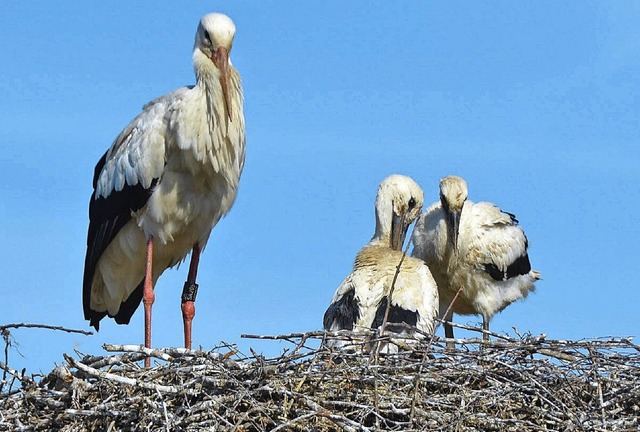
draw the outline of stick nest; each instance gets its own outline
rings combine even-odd
[[[64,355],[65,361],[37,383],[33,377],[15,376],[12,383],[6,369],[0,396],[0,431],[95,431],[131,430],[136,431],[223,431],[312,430],[324,431],[413,430],[562,431],[638,430],[640,413],[640,347],[627,339],[603,339],[572,341],[548,340],[544,337],[492,335],[498,339],[484,344],[480,339],[456,340],[456,350],[445,349],[443,338],[426,339],[411,350],[393,354],[352,354],[320,348],[323,338],[350,339],[349,333],[314,332],[279,336],[244,336],[289,341],[292,347],[274,359],[255,354],[245,357],[227,345],[208,351],[165,348],[150,350],[137,346],[104,346],[107,353],[101,356]],[[141,364],[146,355],[152,356],[152,367],[146,370]]]

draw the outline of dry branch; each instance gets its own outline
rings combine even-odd
[[[23,379],[19,392],[0,394],[0,431],[92,430],[181,431],[213,430],[226,431],[317,430],[321,431],[426,430],[462,431],[637,430],[640,426],[640,348],[627,337],[570,341],[550,340],[543,336],[503,336],[486,343],[480,338],[456,340],[458,350],[445,350],[445,338],[422,339],[413,350],[379,356],[375,363],[368,355],[330,351],[322,347],[322,340],[334,338],[347,340],[360,338],[348,332],[316,332],[274,336],[244,335],[252,338],[289,341],[292,348],[276,358],[265,358],[260,355],[240,356],[231,345],[208,352],[175,348],[147,350],[136,345],[106,345],[107,355],[101,356],[65,357],[66,364],[57,367],[39,383]],[[148,370],[140,366],[147,354],[156,358],[156,365]]]
[[[10,324],[0,325],[0,332],[6,329],[15,328],[33,328],[53,330],[66,332],[71,333],[76,333],[86,335],[91,335],[95,334],[91,331],[72,329],[61,326],[57,326],[42,324],[20,323],[12,323]]]

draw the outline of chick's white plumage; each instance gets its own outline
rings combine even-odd
[[[379,187],[376,202],[376,229],[373,238],[356,256],[353,270],[337,289],[324,316],[323,322],[325,330],[352,330],[356,332],[365,332],[372,329],[378,329],[382,324],[390,294],[391,302],[386,329],[400,337],[415,336],[403,326],[393,324],[403,323],[417,328],[423,332],[429,333],[433,331],[434,320],[438,312],[438,292],[433,278],[427,266],[420,260],[407,256],[403,257],[402,246],[409,225],[419,216],[423,202],[423,191],[409,176],[393,175],[384,180]],[[392,294],[391,289],[393,280],[401,260],[402,262]],[[333,340],[330,345],[340,347],[346,345]]]
[[[528,240],[514,215],[503,211],[488,202],[474,203],[468,200],[467,184],[461,177],[449,176],[442,179],[440,185],[440,201],[433,203],[417,221],[412,240],[414,246],[412,256],[422,259],[427,263],[438,285],[440,297],[440,315],[450,321],[452,313],[467,315],[480,314],[483,318],[483,327],[487,330],[493,316],[515,301],[524,298],[535,289],[534,283],[540,278],[540,274],[531,268],[528,253]],[[445,324],[446,337],[453,337],[453,329]],[[460,288],[460,292],[453,305],[451,303]],[[443,316],[451,305],[449,316]]]

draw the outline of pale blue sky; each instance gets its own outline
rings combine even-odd
[[[634,276],[640,266],[638,204],[640,197],[640,5],[636,2],[504,2],[320,2],[313,5],[295,1],[225,2],[1,2],[0,7],[0,119],[0,323],[29,322],[89,329],[82,315],[81,288],[92,174],[95,163],[144,103],[181,85],[194,83],[190,51],[200,15],[218,10],[231,16],[238,28],[231,59],[243,77],[247,134],[247,159],[236,205],[214,230],[201,261],[193,344],[210,349],[222,340],[273,355],[283,346],[242,340],[240,333],[280,334],[318,329],[333,292],[350,270],[355,253],[370,239],[374,228],[373,202],[379,181],[393,172],[411,176],[424,188],[427,204],[438,199],[438,179],[451,173],[467,178],[472,201],[490,201],[517,215],[529,237],[532,264],[544,277],[527,301],[514,304],[493,320],[492,330],[544,333],[555,339],[638,335],[640,290]],[[99,355],[103,343],[143,343],[141,308],[127,327],[106,319],[99,334],[88,337],[41,330],[14,330],[22,357],[14,350],[9,354],[12,367],[46,371],[74,349]],[[157,285],[153,332],[155,346],[181,346],[182,330],[179,300],[187,269],[168,270]],[[457,322],[477,324],[479,317],[456,317]]]

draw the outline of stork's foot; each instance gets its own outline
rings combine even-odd
[[[184,332],[185,348],[192,349],[192,322],[195,315],[195,301],[198,289],[198,284],[187,281],[185,282],[182,294],[182,301],[181,305],[184,328]]]

